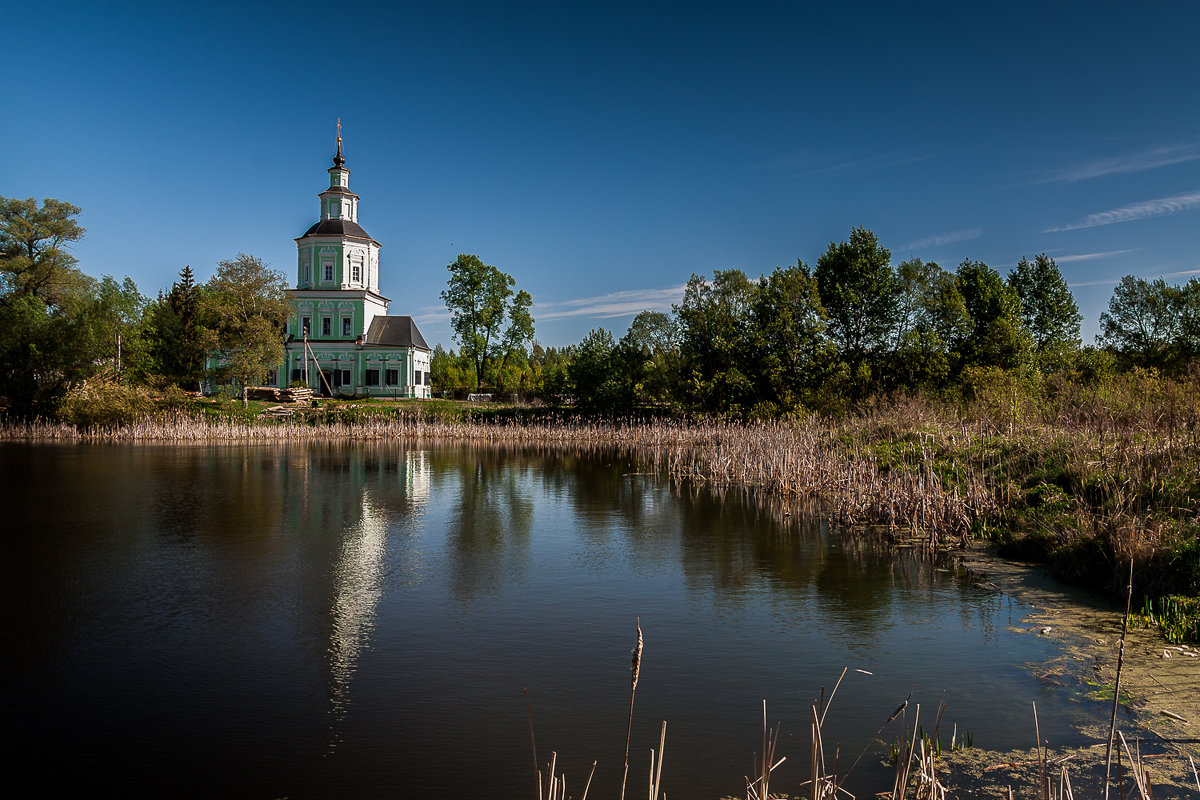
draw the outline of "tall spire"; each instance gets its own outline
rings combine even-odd
[[[342,142],[340,117],[337,118],[337,151],[333,161],[334,165],[339,168],[343,167],[345,163],[345,159],[342,150]]]

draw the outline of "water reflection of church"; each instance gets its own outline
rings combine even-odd
[[[282,450],[281,467],[286,497],[286,525],[289,530],[303,532],[307,553],[304,559],[306,575],[303,601],[311,608],[305,618],[319,627],[311,633],[325,645],[330,713],[330,747],[337,747],[341,724],[350,708],[350,684],[362,653],[370,647],[385,581],[419,583],[424,575],[419,551],[407,541],[413,534],[412,518],[428,504],[431,488],[431,465],[428,451],[365,445],[347,447],[334,444],[314,444],[309,447]]]

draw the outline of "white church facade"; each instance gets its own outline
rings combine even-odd
[[[381,294],[379,280],[381,246],[358,223],[359,197],[349,190],[349,169],[345,166],[339,125],[336,154],[329,172],[329,187],[320,193],[320,218],[297,240],[297,267],[295,288],[287,290],[291,311],[286,330],[286,362],[271,375],[270,385],[285,387],[302,383],[323,394],[367,394],[375,397],[430,397],[430,349],[411,316],[387,316],[390,300]]]

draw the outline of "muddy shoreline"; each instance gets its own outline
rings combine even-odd
[[[1200,649],[1168,645],[1157,630],[1131,627],[1126,635],[1117,728],[1124,735],[1134,758],[1141,758],[1153,783],[1155,797],[1196,797],[1200,792],[1190,759],[1200,763]],[[1012,596],[1035,609],[1020,624],[1019,630],[1029,635],[1053,637],[1061,646],[1061,654],[1049,663],[1027,665],[1041,681],[1086,692],[1111,704],[1117,669],[1124,610],[1103,597],[1053,580],[1042,566],[1004,560],[983,546],[969,549],[958,562],[981,587]],[[1036,750],[1001,752],[979,748],[947,755],[944,759],[945,781],[955,797],[1006,797],[1008,786],[1019,796],[1039,790],[1042,768]],[[1102,796],[1108,723],[1090,725],[1079,732],[1091,746],[1050,752],[1048,776],[1055,788],[1061,784],[1063,766],[1076,796]],[[1128,758],[1122,754],[1120,774],[1126,778],[1125,797],[1137,795],[1128,773]],[[1119,774],[1115,754],[1112,776]]]

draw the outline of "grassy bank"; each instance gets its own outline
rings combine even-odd
[[[962,407],[909,397],[875,403],[837,420],[816,417],[755,423],[669,418],[590,418],[556,409],[462,404],[445,401],[395,403],[329,402],[287,420],[265,419],[235,403],[195,405],[144,415],[127,424],[85,427],[42,422],[0,426],[0,440],[177,442],[351,440],[465,441],[546,446],[617,446],[675,480],[758,487],[773,494],[821,499],[834,521],[845,526],[874,525],[934,547],[952,547],[974,537],[989,537],[1010,557],[1049,563],[1060,577],[1121,595],[1132,559],[1137,609],[1181,640],[1195,640],[1198,631],[1196,598],[1200,593],[1200,421],[1196,387],[1135,378],[1118,386],[1078,390],[1068,387],[1050,397],[1030,398],[1011,386]]]

